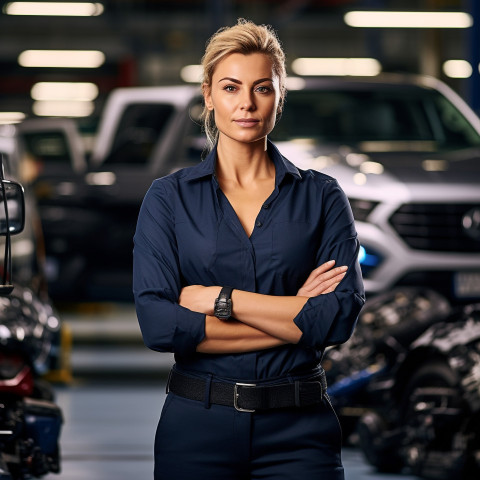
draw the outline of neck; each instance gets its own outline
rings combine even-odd
[[[273,164],[270,160],[267,151],[267,141],[266,137],[252,143],[242,143],[231,140],[228,137],[220,136],[217,148],[217,156],[216,171],[217,177],[221,180],[226,180],[235,181],[242,183],[270,177],[275,175],[275,170]]]

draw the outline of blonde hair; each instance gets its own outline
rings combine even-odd
[[[260,53],[269,56],[273,64],[274,73],[279,77],[280,97],[277,114],[281,113],[286,93],[286,78],[285,55],[277,35],[269,25],[259,25],[244,19],[239,19],[234,27],[224,27],[218,30],[208,41],[202,61],[204,87],[211,87],[212,78],[216,67],[221,60],[230,54],[235,53],[245,54]],[[201,116],[207,138],[207,148],[211,151],[218,139],[218,131],[214,118],[214,113],[205,106]]]

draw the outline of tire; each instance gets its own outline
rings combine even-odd
[[[400,456],[395,444],[393,444],[387,439],[388,433],[388,425],[384,418],[374,411],[370,411],[362,416],[357,425],[357,430],[359,441],[359,445],[365,457],[370,464],[375,467],[377,471],[387,473],[396,473],[401,471],[404,465],[403,460]]]
[[[463,436],[465,406],[462,400],[460,381],[457,375],[444,360],[435,360],[424,365],[413,375],[406,388],[401,407],[405,435],[401,451],[405,464],[409,466],[413,473],[424,478],[443,480],[454,478],[465,478],[464,471],[467,454],[466,449],[454,448],[454,440],[457,435]]]

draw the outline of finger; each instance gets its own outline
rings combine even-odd
[[[316,276],[332,269],[336,262],[335,260],[331,260],[322,264],[316,268],[311,272],[310,276]]]
[[[336,283],[331,286],[326,290],[323,292],[321,293],[323,294],[332,293],[336,288],[339,284],[339,282]]]
[[[332,280],[339,276],[343,277],[349,267],[343,266],[337,267],[329,271],[317,276],[304,284],[301,289],[305,289],[309,291],[316,289],[321,283]]]
[[[331,288],[332,285],[338,285],[344,277],[345,276],[345,272],[342,273],[332,278],[321,282],[316,285],[311,291],[311,295],[314,296],[324,293]]]
[[[334,265],[335,264],[335,260],[331,260],[327,262],[326,262],[313,270],[305,282],[305,284],[313,279],[319,275],[331,269]]]

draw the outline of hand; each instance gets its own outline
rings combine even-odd
[[[219,286],[214,286],[208,287],[200,285],[192,285],[184,287],[181,291],[178,302],[180,305],[190,310],[208,315],[213,315],[215,301],[219,294],[221,289]]]
[[[344,266],[333,268],[335,264],[335,260],[332,260],[321,265],[311,272],[311,273],[303,285],[298,291],[296,296],[311,297],[333,292],[345,275],[348,267]]]

